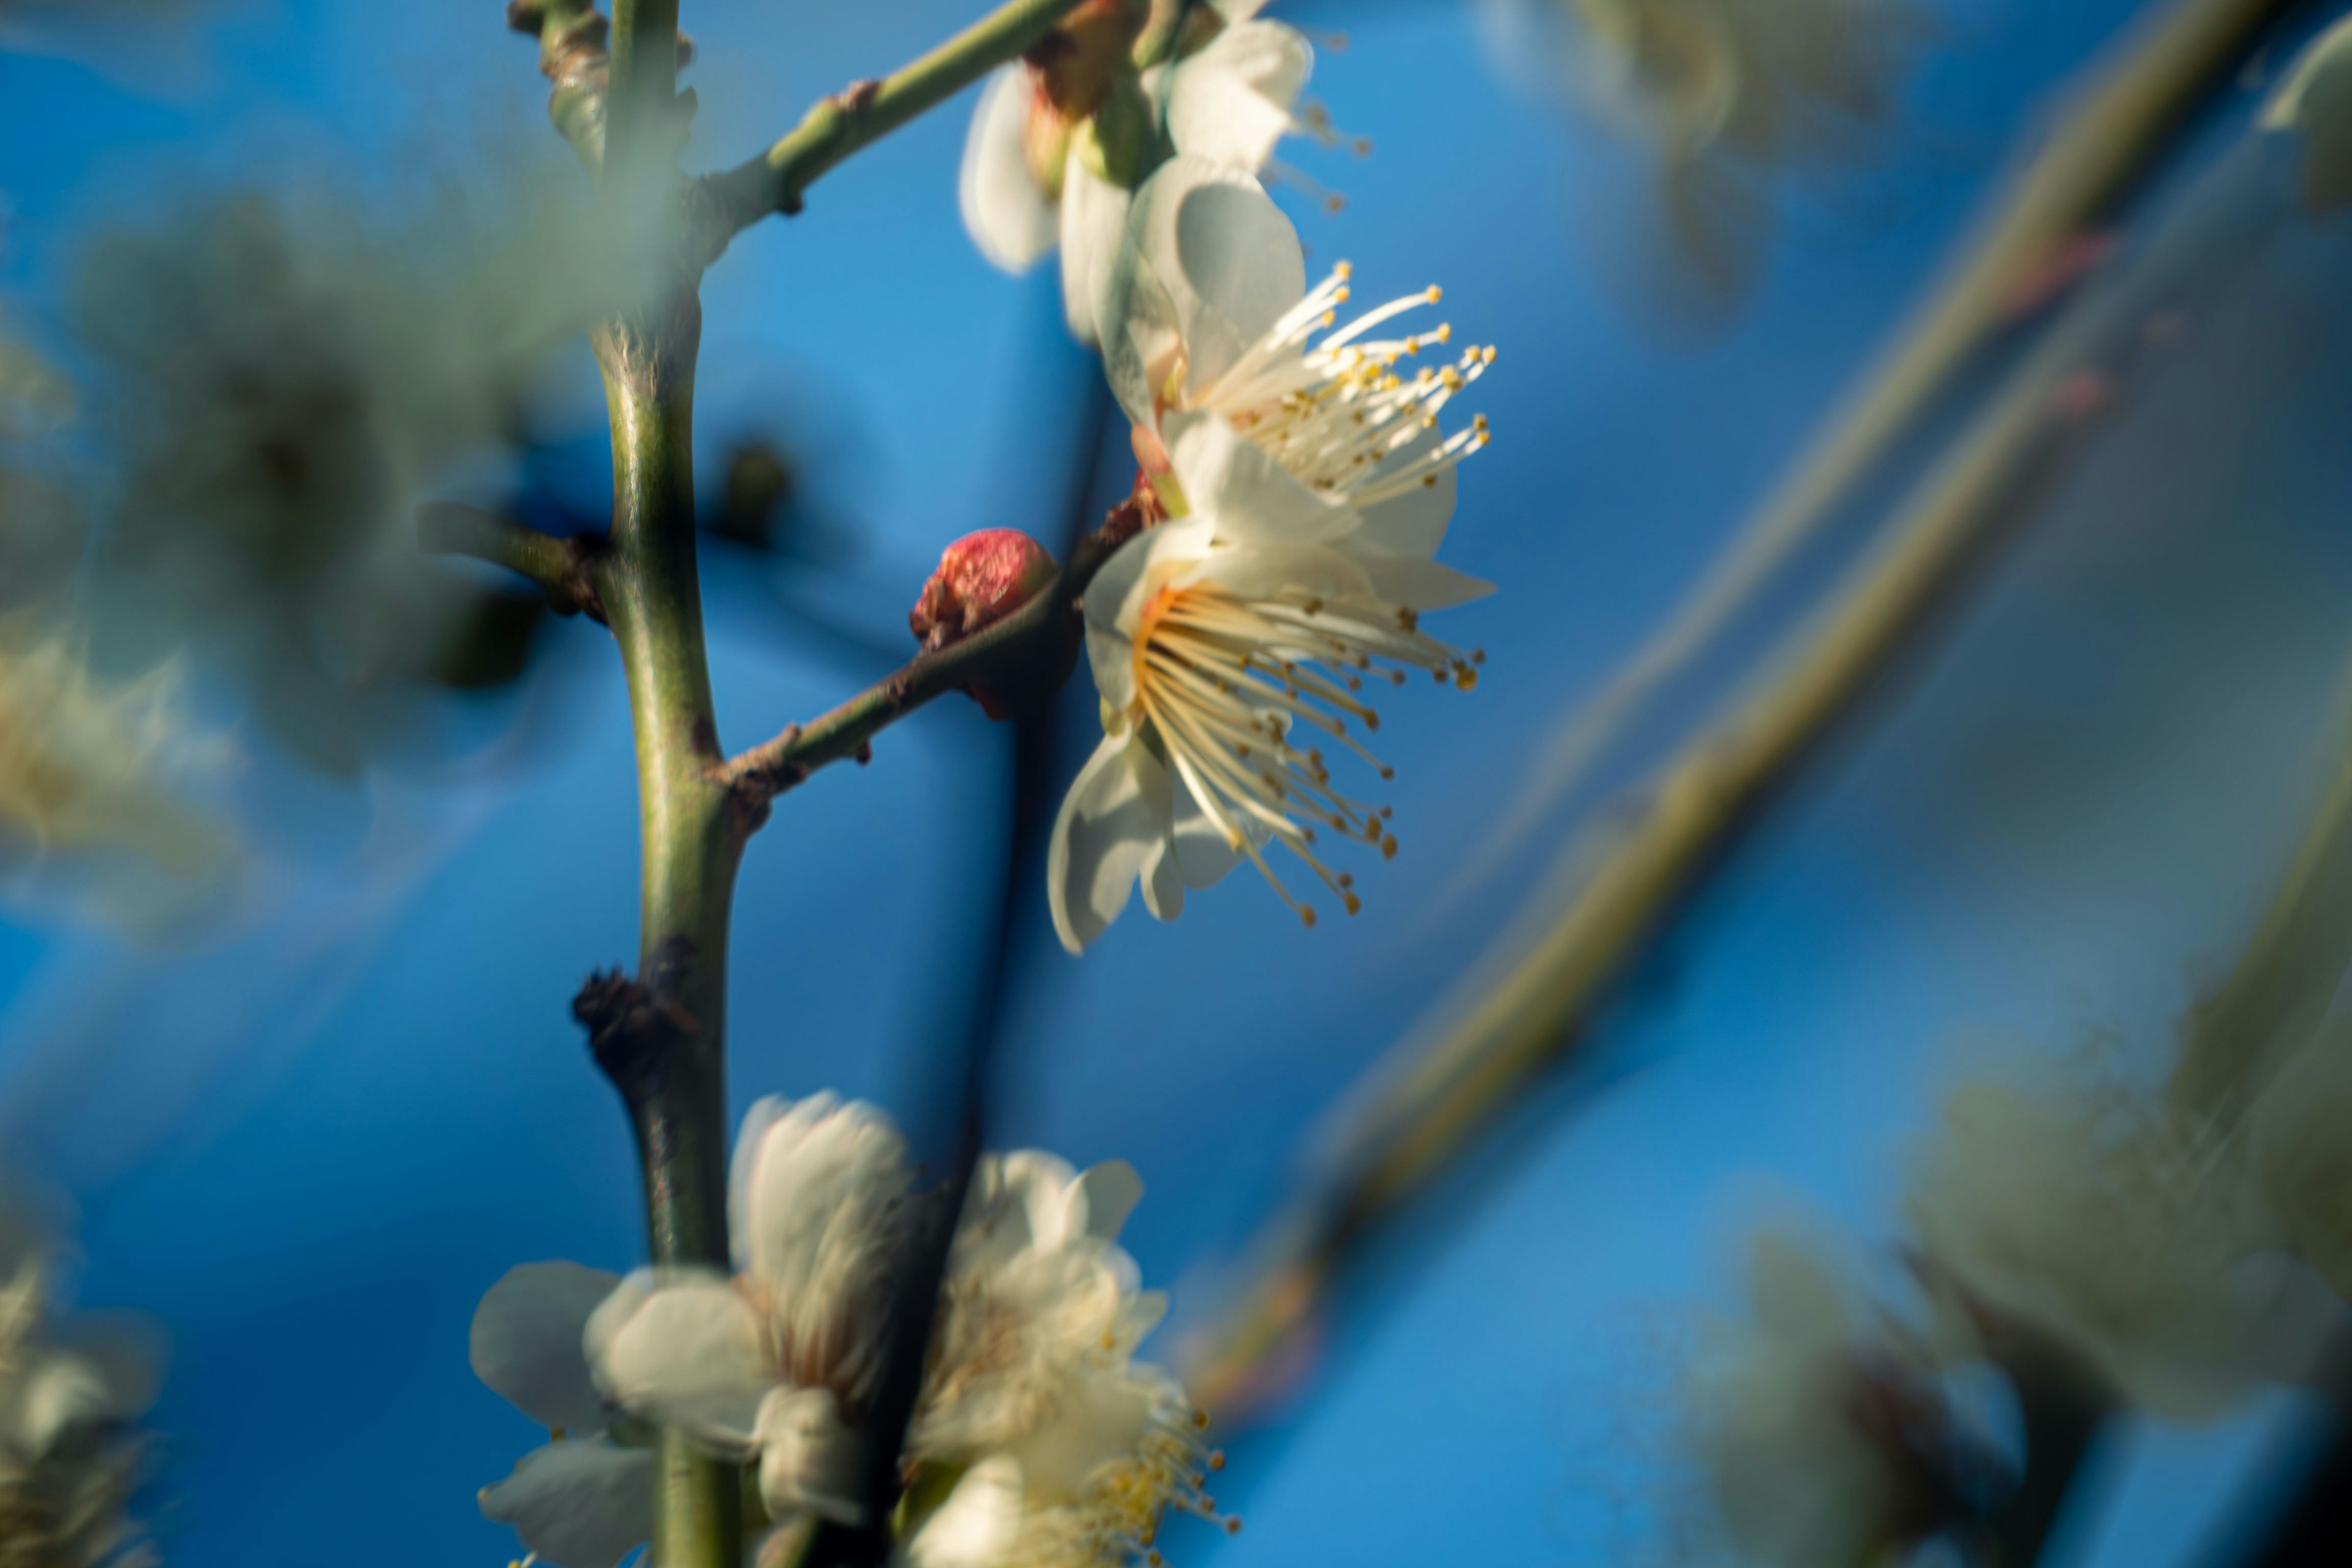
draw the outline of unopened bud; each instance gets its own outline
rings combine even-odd
[[[927,651],[938,651],[1017,610],[1054,579],[1059,568],[1051,554],[1034,539],[1015,529],[986,529],[965,536],[949,546],[908,616],[909,627]]]
[[[1056,579],[1059,569],[1050,552],[1019,530],[999,528],[978,531],[950,544],[908,615],[909,628],[927,652],[939,651],[1020,609]],[[978,683],[965,688],[992,720],[1009,717],[1015,704],[1006,695]]]

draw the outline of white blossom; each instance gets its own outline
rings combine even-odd
[[[1753,1241],[1748,1280],[1751,1318],[1731,1327],[1693,1370],[1685,1394],[1691,1432],[1720,1533],[1739,1560],[1767,1568],[1872,1568],[1922,1534],[1928,1520],[1921,1464],[1936,1458],[1906,1444],[1940,1445],[1949,1427],[1920,1343],[1869,1311],[1824,1255],[1792,1236],[1767,1231]]]
[[[1020,62],[1003,68],[985,83],[969,133],[961,171],[961,203],[966,226],[986,258],[1006,271],[1024,272],[1058,242],[1061,248],[1066,310],[1072,331],[1091,342],[1096,332],[1092,301],[1099,275],[1116,252],[1130,194],[1105,164],[1104,141],[1091,123],[1101,101],[1120,81],[1132,27],[1119,26],[1125,0],[1088,7],[1106,16],[1078,18],[1104,58],[1079,62],[1082,81],[1057,91],[1052,68]],[[1264,0],[1211,0],[1194,12],[1195,24],[1179,42],[1176,58],[1141,74],[1139,107],[1160,105],[1172,151],[1253,175],[1265,168],[1280,136],[1305,127],[1293,111],[1313,67],[1312,47],[1296,29],[1255,16]]]
[[[1078,952],[1117,918],[1137,881],[1156,918],[1180,913],[1184,889],[1211,885],[1245,857],[1309,925],[1314,909],[1288,892],[1261,850],[1277,841],[1354,913],[1353,877],[1317,853],[1319,830],[1395,853],[1386,810],[1339,792],[1321,746],[1353,752],[1384,778],[1390,773],[1360,739],[1380,721],[1361,694],[1367,678],[1402,683],[1411,668],[1467,689],[1478,660],[1420,632],[1418,617],[1490,590],[1434,560],[1454,506],[1454,463],[1487,440],[1484,417],[1449,435],[1439,430],[1439,411],[1494,359],[1491,348],[1406,376],[1397,366],[1452,337],[1448,325],[1392,339],[1368,333],[1439,297],[1434,288],[1391,302],[1331,331],[1351,275],[1345,263],[1310,293],[1296,232],[1254,181],[1196,159],[1177,158],[1138,192],[1116,276],[1097,291],[1106,363],[1150,479],[1150,504],[1169,520],[1126,543],[1088,585],[1085,604],[1088,653],[1103,704],[1106,738],[1069,792],[1050,845],[1048,879],[1057,932]]]
[[[1906,1206],[1926,1256],[1982,1305],[2045,1334],[2088,1363],[2121,1395],[2153,1414],[2190,1421],[2214,1416],[2263,1379],[2296,1375],[2307,1368],[2326,1319],[2303,1277],[2271,1252],[2272,1234],[2237,1166],[2221,1153],[2188,1143],[2133,1099],[2066,1085],[2037,1090],[1983,1080],[1964,1085],[1949,1097],[1940,1133],[1917,1163]]]
[[[528,1551],[559,1568],[609,1568],[651,1536],[656,1458],[643,1441],[619,1443],[609,1431],[618,1415],[591,1378],[583,1340],[589,1317],[620,1283],[619,1276],[567,1262],[525,1264],[511,1270],[486,1293],[473,1319],[468,1352],[475,1374],[525,1415],[551,1430],[551,1441],[522,1457],[510,1477],[482,1489],[479,1502],[486,1516],[514,1526]]]

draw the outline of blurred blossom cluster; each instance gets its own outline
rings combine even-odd
[[[672,1424],[706,1450],[743,1465],[779,1553],[818,1519],[859,1524],[867,1443],[890,1437],[868,1430],[913,1236],[942,1222],[936,1195],[917,1192],[904,1141],[878,1110],[824,1094],[795,1102],[771,1098],[752,1107],[737,1141],[730,1207],[735,1274],[674,1268],[618,1277],[565,1262],[523,1265],[487,1293],[473,1324],[472,1362],[482,1380],[556,1435],[481,1497],[486,1514],[515,1524],[528,1548],[561,1568],[607,1568],[650,1534],[654,1458],[649,1423]],[[925,1568],[986,1568],[1017,1563],[1107,1568],[1150,1550],[1165,1510],[1187,1510],[1234,1527],[1202,1489],[1223,1460],[1200,1439],[1201,1418],[1172,1377],[1132,1354],[1165,1310],[1116,1237],[1142,1189],[1132,1169],[1118,1162],[1078,1173],[1051,1154],[1027,1151],[982,1158],[954,1237],[906,1453],[908,1500],[892,1521],[902,1561]]]
[[[590,205],[519,173],[499,190],[441,192],[422,214],[389,218],[330,195],[309,199],[253,191],[194,204],[163,225],[102,236],[87,255],[76,306],[82,339],[101,365],[106,431],[121,467],[121,489],[98,536],[92,567],[93,609],[105,649],[140,660],[187,647],[241,683],[258,719],[304,758],[348,773],[394,731],[416,682],[438,677],[441,654],[482,610],[481,591],[419,555],[412,517],[429,487],[502,464],[524,424],[551,353],[636,285],[629,247],[589,243]]]
[[[17,1192],[0,1214],[0,1568],[136,1568],[158,1561],[142,1528],[125,1510],[142,1477],[145,1446],[131,1426],[152,1401],[161,1364],[152,1331],[133,1321],[64,1315],[68,1260],[55,1235]]]
[[[1685,258],[1708,289],[1727,296],[1744,285],[1773,206],[1770,185],[1784,172],[1852,162],[1870,151],[1894,117],[1907,69],[1926,30],[1927,14],[1914,0],[1484,0],[1498,65],[1541,92],[1566,91],[1609,127],[1649,147],[1657,162],[1663,212]]]

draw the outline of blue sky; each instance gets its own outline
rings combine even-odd
[[[2063,497],[1906,679],[1801,781],[1601,1023],[1586,1068],[1529,1099],[1499,1144],[1422,1204],[1369,1260],[1316,1383],[1281,1425],[1237,1447],[1230,1490],[1249,1523],[1234,1541],[1171,1539],[1182,1563],[1483,1561],[1498,1568],[1641,1560],[1643,1474],[1621,1436],[1655,1427],[1665,1376],[1643,1325],[1728,1293],[1737,1239],[1759,1214],[1800,1204],[1866,1242],[1891,1234],[1906,1149],[1969,1062],[2066,1049],[2105,1028],[2159,1047],[2198,979],[2228,962],[2315,793],[2352,611],[2352,549],[2328,523],[2344,481],[2326,419],[2348,391],[2342,225],[2280,235],[2197,312],[2179,363],[2137,395]],[[1410,694],[1385,718],[1403,855],[1366,878],[1366,914],[1311,932],[1239,876],[1160,927],[1135,909],[1082,961],[1041,961],[1007,1051],[999,1140],[1136,1163],[1150,1190],[1128,1235],[1151,1280],[1199,1280],[1274,1204],[1316,1119],[1494,935],[1536,860],[1460,899],[1452,879],[1547,731],[1673,601],[1918,289],[2058,85],[2137,9],[2124,0],[1954,3],[1880,166],[1790,194],[1757,296],[1727,329],[1699,333],[1645,307],[1614,237],[1645,220],[1640,160],[1542,101],[1499,88],[1469,12],[1437,3],[1318,8],[1349,39],[1320,58],[1314,89],[1372,154],[1292,154],[1349,203],[1338,216],[1292,196],[1314,262],[1350,258],[1370,298],[1441,282],[1458,329],[1503,351],[1479,392],[1498,439],[1466,469],[1448,556],[1503,588],[1439,628],[1490,655],[1475,694]],[[472,1502],[534,1436],[466,1371],[464,1328],[478,1293],[512,1262],[555,1256],[625,1268],[642,1245],[625,1132],[563,1005],[583,972],[635,950],[635,813],[618,676],[595,628],[576,625],[509,737],[475,759],[389,778],[365,803],[318,796],[316,849],[263,923],[189,951],[135,951],[92,933],[16,928],[0,940],[0,1119],[83,1203],[88,1300],[155,1313],[176,1343],[157,1495],[169,1557],[192,1568],[303,1550],[353,1563],[504,1561],[509,1542]],[[714,434],[812,409],[840,447],[831,500],[866,531],[846,601],[887,628],[945,542],[1032,515],[1068,467],[1081,358],[1059,335],[1054,279],[996,275],[964,240],[954,206],[964,100],[832,174],[799,218],[743,236],[707,282],[702,427]],[[4,277],[36,329],[72,276],[77,237],[176,187],[328,166],[373,179],[394,160],[543,130],[531,55],[483,0],[383,6],[249,0],[179,56],[114,80],[72,60],[0,58],[0,182],[14,213]],[[944,983],[962,961],[995,805],[984,726],[961,705],[927,713],[785,801],[745,865],[733,960],[734,1091],[905,1096],[931,1061]],[[817,94],[918,52],[972,12],[944,0],[834,7],[689,0],[699,160],[728,161],[772,138]],[[2119,1450],[2107,1563],[2185,1562],[2274,1411],[2213,1436],[2137,1435]],[[738,746],[839,700],[851,678],[778,627],[765,585],[739,574],[713,584],[711,637],[724,738]],[[2241,93],[2167,177],[2190,181],[2252,101]]]

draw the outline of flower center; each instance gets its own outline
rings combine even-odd
[[[1318,876],[1352,916],[1362,907],[1349,873],[1330,868],[1317,853],[1318,827],[1379,847],[1385,859],[1399,847],[1387,825],[1392,810],[1358,801],[1336,789],[1321,750],[1291,743],[1297,725],[1322,731],[1389,779],[1394,774],[1350,732],[1350,721],[1377,731],[1380,715],[1360,698],[1367,674],[1402,686],[1408,668],[1429,670],[1441,684],[1473,688],[1483,653],[1464,654],[1421,633],[1413,611],[1395,608],[1385,622],[1358,605],[1334,605],[1299,591],[1253,600],[1207,584],[1160,591],[1146,605],[1133,643],[1137,707],[1160,738],[1170,761],[1202,809],[1233,849],[1248,857],[1276,892],[1311,928],[1316,911],[1289,892],[1259,851],[1260,841],[1277,840]]]
[[[1442,298],[1436,286],[1373,309],[1307,347],[1307,339],[1336,322],[1336,307],[1349,300],[1351,268],[1344,261],[1194,400],[1192,405],[1225,415],[1236,429],[1307,485],[1363,509],[1436,483],[1438,474],[1485,446],[1490,437],[1486,416],[1475,416],[1470,426],[1439,437],[1439,411],[1495,361],[1494,346],[1467,348],[1452,363],[1400,374],[1399,363],[1452,341],[1451,324],[1397,338],[1367,338],[1375,328]]]

